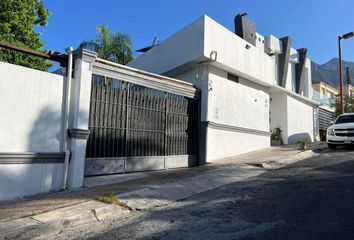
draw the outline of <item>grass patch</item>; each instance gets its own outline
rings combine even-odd
[[[96,200],[109,204],[115,204],[125,209],[131,209],[128,205],[117,197],[115,193],[111,192],[107,193],[105,193],[102,195],[96,196]]]

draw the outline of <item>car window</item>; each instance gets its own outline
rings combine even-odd
[[[338,117],[338,118],[335,123],[335,124],[350,123],[354,123],[354,115],[346,115],[342,116]]]

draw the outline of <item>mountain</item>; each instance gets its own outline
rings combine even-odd
[[[336,87],[339,86],[339,60],[338,58],[334,58],[332,59],[326,63],[321,65],[316,63],[312,61],[311,63],[312,75],[312,81],[313,83],[317,83],[321,81]],[[343,82],[346,83],[346,68],[349,67],[349,74],[352,80],[353,80],[354,74],[354,62],[342,61],[343,71]]]

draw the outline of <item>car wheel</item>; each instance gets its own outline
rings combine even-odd
[[[337,146],[332,144],[327,144],[330,149],[336,149]]]

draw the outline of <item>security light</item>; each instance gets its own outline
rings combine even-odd
[[[342,36],[343,39],[347,39],[353,37],[354,36],[354,32],[350,32],[345,34]]]
[[[267,54],[270,56],[274,56],[275,54],[275,53],[271,48],[267,48]]]

